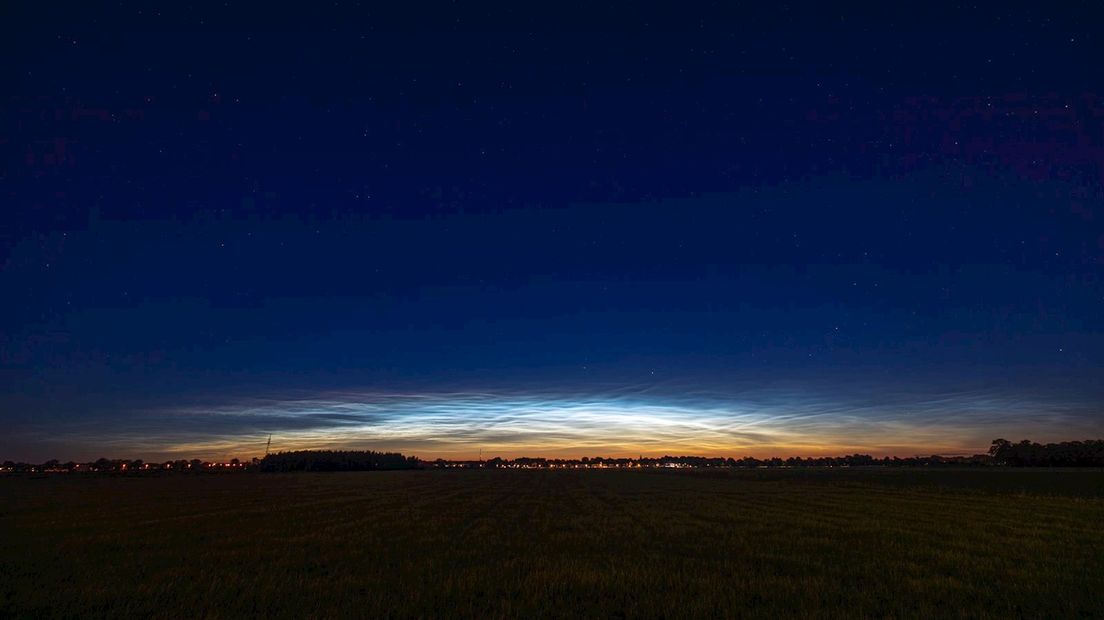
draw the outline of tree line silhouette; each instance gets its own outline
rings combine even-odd
[[[31,473],[57,473],[64,472],[85,473],[165,471],[194,473],[216,471],[222,472],[233,471],[243,471],[255,466],[259,459],[255,459],[251,462],[243,462],[236,458],[223,462],[211,462],[198,459],[183,459],[164,461],[145,461],[141,459],[113,459],[101,458],[94,461],[82,462],[67,461],[63,462],[53,459],[37,464],[22,462],[6,461],[0,464],[0,472]]]
[[[358,471],[415,469],[420,467],[420,461],[414,456],[409,457],[399,453],[363,451],[303,450],[269,454],[259,461],[259,470],[267,472],[315,471]]]
[[[1016,443],[1001,439],[995,439],[988,453],[998,465],[1055,467],[1060,466],[1078,466],[1095,467],[1104,466],[1104,440],[1093,440],[1040,444],[1026,439]]]
[[[438,460],[429,462],[399,453],[367,451],[311,450],[280,452],[247,461],[208,462],[197,459],[147,462],[140,459],[101,459],[83,463],[52,460],[37,464],[9,461],[0,464],[0,473],[111,472],[180,472],[184,473],[258,471],[264,472],[397,470],[431,468],[591,468],[676,467],[700,468],[715,467],[743,468],[774,467],[875,467],[982,466],[1033,467],[1104,467],[1104,439],[1041,444],[1026,439],[1016,443],[1003,439],[995,439],[987,453],[968,456],[875,457],[864,454],[829,457],[798,457],[782,458],[674,456],[630,458],[586,457],[575,459],[521,457],[513,459],[494,458],[484,461]]]

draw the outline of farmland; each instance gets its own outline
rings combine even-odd
[[[1104,614],[1104,474],[1097,470],[976,469],[634,470],[414,471],[314,474],[0,476],[0,617],[144,616],[175,617],[305,616],[622,617],[688,616],[949,617],[1098,617]]]

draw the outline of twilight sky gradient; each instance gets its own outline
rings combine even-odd
[[[622,13],[610,4],[541,13],[514,3],[493,10],[330,7],[313,15],[231,9],[77,9],[61,17],[27,5],[3,7],[0,76],[0,459],[255,456],[273,433],[273,448],[328,447],[395,449],[425,457],[679,454],[781,456],[863,452],[898,455],[983,452],[994,437],[1064,440],[1104,436],[1104,41],[1090,4],[865,9],[789,8]]]

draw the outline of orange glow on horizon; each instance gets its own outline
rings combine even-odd
[[[57,444],[158,461],[196,458],[219,462],[263,456],[271,433],[271,452],[316,449],[398,452],[425,460],[466,460],[527,457],[572,459],[586,457],[622,458],[676,456],[777,458],[840,456],[862,453],[876,457],[984,454],[996,437],[1059,441],[1098,434],[1099,428],[1073,424],[1060,408],[1050,415],[1046,404],[1022,400],[1010,403],[988,398],[980,400],[903,402],[846,409],[833,401],[788,392],[773,399],[761,398],[742,401],[713,399],[647,400],[618,397],[577,399],[480,393],[416,394],[343,394],[315,400],[273,401],[260,406],[228,405],[219,409],[171,410],[171,416],[194,419],[190,428],[226,428],[225,433],[179,432],[130,428],[124,437],[58,437]],[[998,424],[1012,408],[1025,412],[1013,427]],[[79,459],[103,455],[72,454]]]

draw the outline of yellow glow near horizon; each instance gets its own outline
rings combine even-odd
[[[154,424],[132,424],[126,431],[91,439],[98,450],[151,458],[248,458],[262,454],[269,433],[273,434],[272,450],[325,449],[366,449],[401,452],[423,458],[472,459],[482,451],[484,458],[609,456],[621,457],[677,455],[774,457],[842,455],[859,452],[880,456],[983,453],[993,438],[1006,435],[1059,440],[1056,431],[1092,434],[1091,423],[1059,407],[1019,400],[1012,402],[974,396],[910,401],[906,399],[870,404],[841,403],[790,393],[745,400],[689,398],[667,400],[615,397],[571,398],[544,395],[462,392],[437,394],[337,394],[319,398],[240,403],[214,408],[183,408],[159,412]]]

